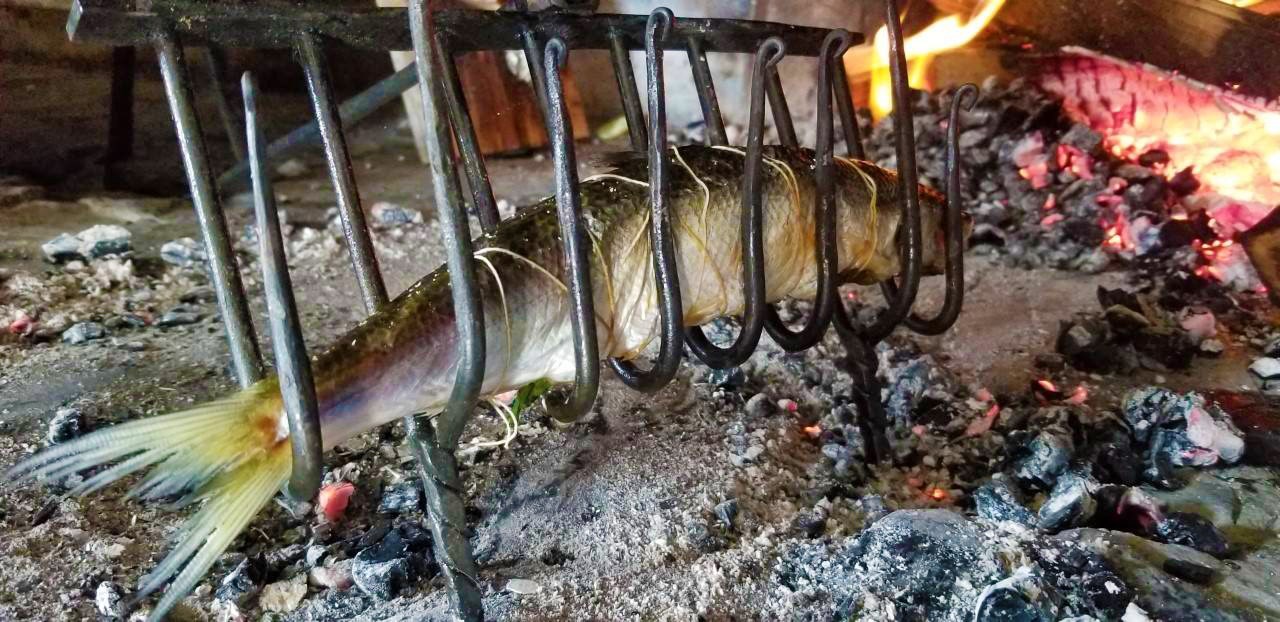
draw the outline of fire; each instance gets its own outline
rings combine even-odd
[[[909,84],[916,88],[928,88],[926,81],[930,62],[934,55],[964,46],[974,39],[992,20],[1003,5],[1005,0],[981,0],[966,19],[958,15],[951,15],[937,20],[919,32],[907,38],[904,44],[904,52],[909,63],[908,72]],[[892,110],[892,91],[888,68],[889,47],[887,27],[883,27],[875,34],[872,44],[852,48],[843,59],[849,76],[871,75],[870,107],[875,118],[880,118]]]
[[[1189,168],[1201,185],[1198,192],[1186,200],[1192,209],[1203,209],[1223,222],[1218,233],[1226,238],[1255,224],[1280,201],[1280,103],[1244,96],[1230,89],[1207,85],[1146,65],[1137,65],[1079,49],[1069,49],[1066,59],[1040,77],[1040,84],[1048,91],[1062,96],[1067,113],[1104,135],[1106,148],[1117,157],[1132,159],[1156,149],[1168,154],[1168,163],[1159,172],[1168,176]]]

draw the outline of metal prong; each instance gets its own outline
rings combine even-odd
[[[303,33],[297,36],[297,48],[306,79],[315,115],[323,141],[331,180],[337,197],[338,209],[350,255],[366,309],[372,312],[388,300],[359,196],[334,95],[318,37],[311,33]]]
[[[706,53],[699,38],[695,36],[690,36],[687,42],[687,52],[706,127],[708,144],[715,146],[722,146],[727,145],[728,141],[716,93],[713,78],[708,63]]]
[[[569,299],[575,356],[575,382],[571,397],[567,403],[546,402],[548,414],[561,422],[571,422],[586,414],[594,404],[599,388],[599,351],[590,274],[590,243],[581,217],[580,193],[576,159],[572,142],[572,131],[559,72],[567,56],[567,49],[562,38],[554,37],[547,42],[544,55],[547,84],[549,134],[555,171],[557,214],[561,233],[564,261],[569,274]]]
[[[647,88],[649,108],[648,147],[650,215],[650,238],[660,320],[660,346],[658,356],[651,369],[644,371],[629,362],[610,357],[609,363],[616,375],[631,388],[642,391],[656,391],[670,382],[678,370],[684,342],[683,310],[668,199],[669,156],[666,152],[667,135],[662,63],[663,57],[661,43],[670,31],[674,17],[670,9],[660,7],[651,13],[646,23],[645,33]]]
[[[266,300],[279,388],[288,419],[293,458],[291,475],[286,492],[294,502],[308,501],[317,493],[321,482],[323,448],[316,395],[310,362],[302,334],[282,239],[281,230],[270,179],[263,159],[265,140],[257,115],[257,89],[251,73],[245,72],[241,80],[244,104],[247,140],[247,153],[250,169]]]
[[[194,109],[190,83],[181,48],[172,33],[163,33],[155,43],[162,75],[196,212],[210,266],[210,273],[227,336],[233,365],[239,384],[247,388],[262,377],[261,360],[242,283],[232,249],[221,205],[214,187],[207,152],[198,118]]]
[[[720,369],[737,366],[751,356],[763,333],[767,306],[765,292],[766,287],[764,259],[762,190],[764,93],[768,73],[785,55],[783,40],[771,36],[759,46],[755,59],[751,90],[750,115],[741,194],[742,210],[740,234],[741,251],[743,262],[743,298],[744,306],[741,332],[728,347],[720,347],[710,341],[700,327],[690,327],[686,334],[686,342],[697,357],[709,366]]]

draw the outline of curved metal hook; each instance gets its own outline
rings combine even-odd
[[[837,281],[839,266],[837,243],[838,217],[833,176],[834,158],[833,126],[834,122],[831,99],[833,85],[832,64],[842,63],[841,58],[851,44],[851,35],[841,28],[830,32],[823,41],[818,64],[817,133],[815,148],[815,250],[817,293],[813,311],[801,330],[794,332],[788,328],[772,305],[766,306],[765,327],[772,339],[787,352],[803,351],[820,341],[830,325],[838,296]]]
[[[837,309],[836,325],[839,330],[854,331],[870,342],[879,341],[892,332],[895,327],[908,317],[917,295],[922,266],[922,244],[921,219],[912,109],[906,66],[904,43],[898,13],[896,0],[885,0],[891,81],[893,94],[898,172],[898,197],[903,218],[896,234],[903,280],[901,287],[881,284],[889,305],[879,313],[869,326],[857,328],[842,305]]]
[[[302,335],[281,235],[279,220],[270,178],[265,171],[266,144],[258,115],[256,82],[251,72],[245,72],[241,80],[245,114],[247,141],[247,157],[251,177],[265,292],[279,388],[287,416],[293,462],[286,493],[294,502],[310,501],[319,489],[322,480],[323,450],[317,400],[310,362]]]
[[[609,363],[615,374],[628,386],[638,391],[654,391],[668,384],[678,371],[684,337],[683,310],[676,259],[676,253],[667,200],[669,162],[666,155],[667,143],[661,41],[667,37],[674,17],[670,9],[661,6],[650,14],[645,31],[646,65],[649,120],[648,162],[650,173],[650,237],[652,260],[659,305],[660,325],[660,350],[652,368],[644,372],[630,362],[611,357]]]
[[[765,273],[763,251],[762,185],[764,88],[768,73],[786,54],[781,38],[769,37],[759,48],[756,55],[751,91],[749,130],[745,157],[742,196],[741,244],[743,261],[743,303],[742,330],[730,346],[722,348],[712,343],[699,327],[689,327],[686,340],[693,352],[708,366],[719,369],[733,367],[745,361],[755,349],[763,332],[765,316]]]
[[[560,421],[572,422],[590,410],[597,396],[599,387],[599,355],[590,272],[590,243],[582,222],[576,158],[572,142],[571,122],[565,105],[560,70],[567,56],[567,46],[561,37],[552,37],[545,46],[544,63],[548,104],[547,116],[555,176],[557,213],[562,242],[564,262],[569,276],[568,290],[575,359],[575,382],[570,399],[565,404],[546,400],[547,414]]]
[[[970,110],[977,101],[978,89],[974,84],[963,84],[956,92],[952,101],[949,118],[944,177],[947,181],[947,202],[944,216],[945,258],[945,299],[942,307],[933,318],[925,319],[913,313],[906,321],[906,325],[915,332],[927,335],[940,334],[952,326],[960,314],[964,297],[964,216],[961,203],[958,143],[960,109]]]

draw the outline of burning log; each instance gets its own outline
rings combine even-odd
[[[1280,95],[1280,23],[1256,12],[1214,0],[1009,0],[996,19],[997,26],[1004,32],[1029,38],[1038,48],[1051,50],[1068,46],[1082,46],[1131,61],[1152,64],[1208,84],[1238,88],[1239,93],[1273,99]],[[952,4],[978,5],[978,0],[947,0]]]
[[[1247,231],[1241,237],[1242,243],[1261,280],[1267,288],[1271,302],[1276,305],[1280,305],[1280,208],[1277,208]]]

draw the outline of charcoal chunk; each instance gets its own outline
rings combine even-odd
[[[264,569],[260,564],[250,558],[246,558],[224,577],[215,590],[214,600],[243,606],[263,588]]]
[[[978,515],[991,521],[1010,521],[1029,526],[1035,525],[1035,518],[1031,511],[1021,502],[1016,493],[1008,483],[1001,479],[993,479],[984,484],[975,491],[973,495]]]
[[[49,445],[59,444],[73,439],[81,435],[84,430],[84,417],[78,409],[72,408],[61,408],[56,411],[54,417],[49,421],[46,440]]]
[[[76,345],[84,344],[89,341],[101,339],[106,336],[106,330],[101,324],[94,322],[81,322],[73,325],[62,333],[62,341],[67,344]]]
[[[1209,520],[1189,512],[1170,512],[1155,527],[1154,537],[1159,541],[1174,544],[1180,544],[1219,558],[1225,557],[1229,552],[1229,544],[1224,534]]]

